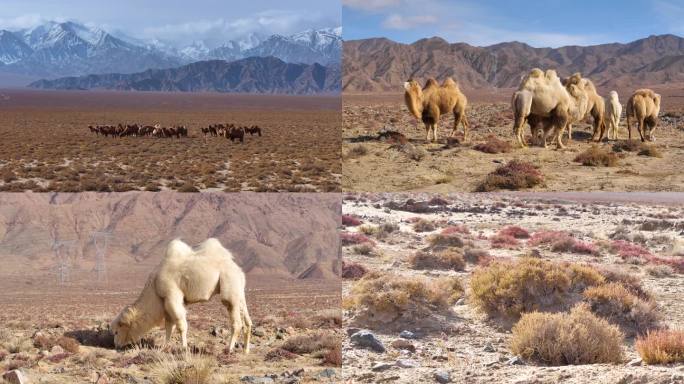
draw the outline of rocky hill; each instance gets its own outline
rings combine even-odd
[[[658,35],[623,44],[616,43],[591,46],[568,46],[557,48],[534,48],[521,42],[508,42],[485,47],[477,47],[462,43],[450,43],[438,37],[422,39],[411,44],[402,44],[383,38],[348,41],[344,43],[343,74],[343,91],[359,92],[400,91],[404,81],[412,77],[423,79],[427,77],[443,78],[452,75],[464,88],[517,87],[521,77],[534,67],[555,69],[562,75],[580,72],[594,80],[599,86],[614,87],[630,87],[677,82],[684,82],[684,39],[674,35]]]
[[[34,268],[47,268],[55,264],[52,246],[55,240],[76,240],[71,252],[77,265],[93,266],[95,251],[91,236],[94,231],[109,231],[111,235],[106,256],[108,265],[112,268],[156,263],[162,256],[169,241],[178,237],[191,244],[196,244],[209,237],[216,237],[231,251],[247,274],[291,278],[333,278],[338,275],[339,261],[339,246],[338,229],[341,211],[339,196],[330,194],[281,194],[249,193],[233,194],[221,193],[183,194],[162,192],[154,193],[4,194],[0,195],[0,262],[6,270],[23,270],[26,274]]]

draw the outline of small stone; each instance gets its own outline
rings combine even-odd
[[[416,339],[417,337],[414,333],[410,331],[405,330],[401,332],[399,336],[404,339]]]
[[[642,359],[640,358],[635,358],[627,363],[627,366],[637,366],[642,365]]]
[[[353,334],[350,339],[353,344],[360,347],[364,348],[368,348],[376,352],[380,353],[384,353],[386,350],[382,343],[372,332],[363,330],[365,331],[360,331]]]
[[[492,344],[491,342],[487,342],[483,350],[483,351],[488,352],[496,352],[496,350]]]
[[[265,334],[265,329],[262,327],[257,327],[252,330],[252,334],[255,336],[259,337],[263,337]]]
[[[4,380],[11,384],[27,384],[28,380],[24,374],[19,370],[10,370],[12,371],[5,372],[2,377]]]
[[[465,299],[463,298],[461,298],[457,300],[455,304],[457,306],[465,305]]]
[[[445,371],[438,371],[434,373],[434,379],[439,383],[444,384],[449,383],[451,382],[451,378],[449,372]]]
[[[521,358],[517,356],[514,356],[512,357],[506,361],[506,364],[509,365],[523,365],[523,362]]]
[[[266,384],[275,383],[275,382],[272,378],[268,377],[246,376],[242,376],[244,377],[241,377],[240,381],[251,384]]]
[[[417,362],[412,360],[406,359],[401,359],[397,360],[396,365],[401,368],[416,368],[420,366]]]
[[[414,353],[416,351],[416,347],[410,342],[406,340],[400,339],[396,340],[394,340],[391,344],[391,346],[397,349],[410,351],[410,352]]]
[[[373,365],[371,368],[372,371],[377,372],[384,371],[389,369],[393,367],[394,365],[392,364],[380,362]]]
[[[51,354],[56,355],[56,354],[60,354],[64,353],[64,349],[60,346],[58,345],[54,345],[56,346],[53,346],[51,350],[50,349]]]
[[[330,368],[327,368],[318,373],[318,377],[320,377],[331,378],[336,376],[336,372],[334,369]]]

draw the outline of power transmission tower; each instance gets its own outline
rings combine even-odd
[[[110,236],[111,238],[111,232],[100,231],[91,233],[92,239],[95,249],[96,253],[96,257],[95,270],[97,274],[97,278],[98,282],[107,282],[107,277],[106,254]]]
[[[75,243],[75,240],[53,240],[52,248],[56,261],[56,268],[58,276],[59,276],[60,284],[64,284],[70,281],[70,273],[72,266],[73,247]]]

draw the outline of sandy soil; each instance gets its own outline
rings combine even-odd
[[[473,191],[486,175],[502,164],[514,159],[529,162],[539,167],[545,178],[545,182],[533,190],[548,191],[684,191],[684,177],[677,165],[684,160],[684,120],[680,114],[683,106],[680,89],[657,90],[663,92],[663,113],[670,111],[679,117],[662,120],[657,132],[655,146],[662,154],[661,158],[640,156],[634,152],[618,154],[620,158],[616,167],[589,167],[573,161],[579,153],[591,147],[591,127],[588,121],[574,126],[573,140],[565,150],[546,149],[539,147],[520,149],[515,146],[509,153],[489,154],[472,149],[472,145],[483,142],[490,134],[512,143],[512,114],[508,99],[511,89],[503,89],[495,94],[490,91],[466,92],[470,100],[468,115],[471,131],[469,142],[450,146],[444,144],[453,124],[453,116],[442,117],[440,125],[440,139],[438,143],[426,143],[424,127],[408,113],[401,94],[343,94],[343,191],[417,191],[436,192]],[[397,131],[405,135],[417,151],[423,152],[422,160],[414,160],[391,144],[377,139],[379,133],[385,130]],[[623,116],[619,136],[623,140],[627,138],[626,124]],[[615,142],[604,142],[598,145],[609,150]],[[362,146],[361,155],[350,152]],[[462,139],[462,127],[457,136]],[[639,136],[633,128],[633,135]]]
[[[382,271],[403,276],[423,275],[429,278],[447,275],[459,277],[466,288],[465,298],[450,309],[450,314],[435,316],[442,330],[423,328],[420,320],[389,332],[390,326],[370,329],[388,350],[384,354],[357,347],[347,338],[343,343],[344,378],[357,383],[397,383],[436,382],[435,373],[448,374],[453,383],[666,383],[684,383],[684,365],[648,366],[640,362],[634,347],[634,339],[626,339],[624,344],[625,358],[621,364],[605,364],[547,367],[526,360],[512,366],[510,359],[514,357],[509,348],[511,332],[487,320],[484,314],[476,310],[470,301],[468,287],[471,273],[478,266],[468,263],[464,271],[413,270],[407,261],[408,256],[427,245],[426,238],[447,225],[465,225],[471,233],[462,237],[495,258],[514,258],[530,252],[532,248],[523,243],[517,250],[493,249],[488,238],[506,225],[518,225],[532,232],[543,230],[569,230],[575,238],[589,242],[606,240],[619,228],[625,228],[630,235],[641,238],[644,246],[656,255],[670,255],[674,244],[681,244],[684,207],[684,196],[680,194],[676,199],[669,195],[639,194],[630,202],[630,194],[612,193],[613,203],[606,194],[593,202],[590,194],[454,194],[439,197],[449,201],[445,206],[431,205],[428,213],[418,213],[388,208],[389,201],[402,204],[409,198],[422,203],[436,196],[424,193],[366,194],[347,195],[343,213],[358,217],[365,223],[372,226],[391,222],[399,225],[399,230],[382,240],[371,236],[375,243],[373,256],[358,255],[352,246],[344,247],[343,256],[345,261],[361,264],[371,271]],[[645,288],[653,294],[665,324],[671,327],[680,327],[684,322],[684,280],[679,273],[657,278],[647,272],[654,266],[647,264],[627,264],[616,255],[604,250],[597,256],[553,252],[548,249],[539,249],[542,258],[550,260],[564,260],[620,269],[638,277]],[[437,223],[436,231],[416,233],[409,222],[417,217]],[[357,311],[350,309],[343,313],[346,328],[367,328],[357,324]],[[651,231],[643,230],[643,222],[666,219],[672,226]],[[343,301],[349,297],[354,280],[344,280]],[[398,330],[408,330],[419,336],[415,339],[402,339]],[[360,227],[347,227],[344,231],[357,232]],[[415,351],[408,350],[406,343],[410,344]],[[399,343],[403,344],[402,348],[393,347]]]
[[[329,96],[309,97],[289,96],[129,92],[0,90],[0,134],[3,139],[0,145],[0,189],[12,191],[29,190],[84,191],[166,190],[293,191],[339,191],[341,175],[340,152],[340,98]],[[103,138],[89,132],[88,125],[115,125],[120,123],[159,124],[164,126],[185,125],[190,131],[187,139],[164,139],[145,137]],[[264,133],[263,137],[247,136],[244,144],[233,143],[223,138],[204,138],[199,128],[218,123],[230,123],[247,126],[259,125]]]

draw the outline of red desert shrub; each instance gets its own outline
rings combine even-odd
[[[493,135],[489,135],[485,142],[479,143],[473,146],[473,149],[486,153],[494,154],[510,152],[512,148],[510,143],[508,141],[502,140]]]
[[[502,248],[509,249],[518,247],[519,243],[516,238],[510,235],[500,234],[500,233],[491,237],[490,240],[491,246],[494,248]]]
[[[365,235],[360,233],[342,232],[340,235],[341,242],[343,246],[354,245],[365,243],[372,243],[374,242]]]
[[[342,225],[345,226],[356,226],[360,225],[364,222],[363,221],[356,217],[351,215],[345,215],[342,215]]]
[[[466,235],[470,234],[470,232],[468,228],[464,225],[453,225],[443,229],[441,232],[442,235],[460,234],[464,234]]]
[[[533,187],[543,182],[544,178],[542,174],[537,167],[532,164],[516,160],[512,160],[508,164],[500,166],[494,171],[488,174],[484,180],[477,188],[477,192],[485,192],[494,191],[500,189],[516,190]]]
[[[610,246],[611,250],[617,254],[624,259],[631,258],[643,258],[647,257],[652,256],[651,252],[640,245],[623,240],[613,240]]]
[[[661,364],[684,363],[684,330],[657,330],[649,333],[645,336],[638,339],[635,346],[637,351],[646,364]]]
[[[356,263],[343,261],[342,266],[342,278],[345,279],[357,280],[364,276],[367,272],[367,269],[363,265]]]
[[[532,246],[543,245],[549,245],[551,250],[555,252],[564,252],[580,254],[586,254],[597,255],[599,252],[598,248],[593,244],[577,240],[568,233],[563,231],[540,231],[535,233],[534,233],[528,241],[528,245]]]
[[[520,227],[516,226],[507,226],[500,230],[498,234],[503,235],[511,236],[517,239],[525,239],[530,237],[529,232],[526,230]]]

